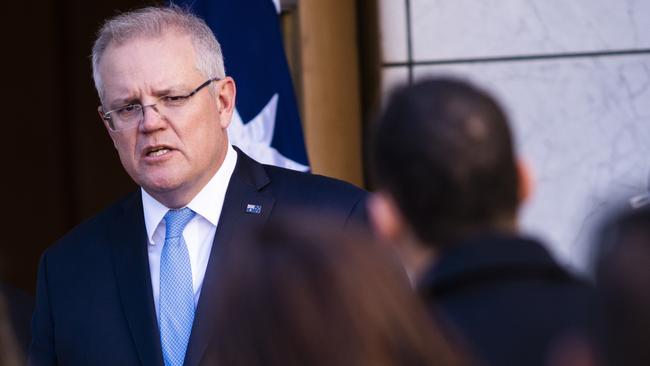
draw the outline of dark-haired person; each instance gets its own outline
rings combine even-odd
[[[600,302],[599,342],[595,354],[600,356],[604,366],[615,366],[619,365],[634,366],[650,365],[650,349],[648,343],[650,333],[650,206],[632,211],[619,213],[606,223],[601,232],[596,265],[596,280]]]
[[[437,78],[418,82],[395,91],[375,127],[371,159],[378,192],[370,202],[370,214],[377,231],[392,241],[411,277],[431,309],[439,308],[448,319],[451,326],[473,350],[476,356],[488,365],[542,366],[548,354],[565,334],[584,331],[589,323],[592,289],[562,269],[540,243],[517,233],[517,209],[527,194],[527,179],[522,165],[515,158],[510,130],[504,111],[490,95],[466,82],[448,78]]]
[[[460,356],[447,343],[410,286],[407,278],[394,257],[359,233],[333,233],[329,220],[305,221],[304,217],[319,217],[313,212],[278,221],[230,247],[219,247],[216,264],[217,272],[215,290],[210,295],[218,299],[215,304],[214,342],[207,348],[206,359],[216,365],[245,366],[454,366],[463,364]]]
[[[650,205],[632,210],[626,209],[613,212],[602,224],[598,233],[594,247],[594,264],[598,304],[598,313],[595,331],[595,341],[587,342],[581,339],[576,339],[548,366],[641,366],[650,365],[650,349],[647,344],[650,337],[650,253]]]
[[[229,143],[227,130],[234,112],[236,93],[235,81],[226,75],[219,43],[204,21],[180,8],[173,6],[146,8],[120,14],[108,20],[101,29],[93,47],[92,59],[94,80],[100,101],[99,113],[125,170],[141,188],[78,226],[44,253],[40,262],[29,363],[33,365],[102,365],[193,366],[201,364],[206,346],[211,340],[213,297],[202,296],[211,291],[215,279],[212,248],[229,244],[234,233],[265,224],[269,218],[298,206],[335,214],[338,219],[333,228],[341,229],[363,214],[365,192],[361,189],[337,180],[260,164]]]

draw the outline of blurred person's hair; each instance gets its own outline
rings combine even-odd
[[[5,300],[0,292],[0,365],[7,366],[16,366],[25,364],[13,332],[12,322],[11,322]]]
[[[478,230],[495,229],[505,221],[513,220],[518,206],[518,173],[508,121],[504,111],[488,93],[466,82],[450,78],[435,78],[421,81],[398,89],[391,95],[386,108],[376,123],[371,144],[371,166],[376,187],[389,193],[416,235],[426,244],[440,245],[457,240]]]
[[[648,344],[650,337],[650,206],[631,211],[620,212],[610,218],[602,228],[596,258],[596,280],[601,306],[601,323],[599,329],[600,344],[597,346],[607,365],[644,366],[650,365],[650,348]]]
[[[351,232],[331,233],[326,219],[309,222],[303,216],[278,221],[227,248],[220,248],[219,261],[215,265],[218,270],[218,290],[210,295],[217,298],[215,333],[216,344],[208,352],[219,365],[246,366],[303,366],[391,366],[460,365],[459,356],[445,341],[411,288],[396,260],[364,235]]]
[[[196,68],[207,78],[225,78],[225,73],[223,57],[220,45],[214,34],[205,21],[191,13],[190,11],[175,5],[165,7],[148,7],[120,14],[107,20],[99,31],[92,50],[92,59],[93,77],[98,94],[103,97],[103,86],[98,67],[104,52],[111,44],[118,46],[138,38],[152,38],[164,36],[166,32],[171,30],[191,37],[196,55]]]

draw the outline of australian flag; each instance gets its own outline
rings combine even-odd
[[[178,5],[190,8],[195,14],[204,19],[212,29],[221,45],[225,63],[226,74],[233,77],[237,86],[236,110],[228,130],[229,141],[260,162],[302,171],[309,170],[309,166],[295,97],[281,37],[279,19],[279,0],[186,0],[172,2]]]

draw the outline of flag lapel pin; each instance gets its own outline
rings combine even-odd
[[[262,209],[262,205],[247,204],[246,209],[246,213],[255,214],[260,214]]]

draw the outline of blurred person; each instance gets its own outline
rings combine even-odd
[[[598,310],[596,340],[592,345],[580,339],[574,339],[564,347],[563,352],[551,362],[549,366],[633,366],[650,365],[650,350],[647,345],[650,334],[650,295],[647,291],[650,287],[650,205],[636,210],[618,210],[608,217],[601,226],[594,248],[594,266],[598,299]]]
[[[18,366],[24,364],[23,355],[19,347],[14,331],[8,308],[6,305],[5,300],[0,291],[0,365],[7,366]]]
[[[487,365],[544,365],[549,354],[565,335],[587,332],[591,317],[590,313],[594,290],[585,282],[574,277],[559,265],[541,243],[518,233],[516,211],[530,191],[526,168],[515,157],[508,121],[502,109],[490,95],[466,82],[450,78],[438,78],[418,82],[398,90],[392,95],[385,110],[376,124],[372,143],[371,164],[378,191],[369,202],[371,220],[379,234],[392,242],[412,280],[432,311],[439,309],[448,319],[450,336],[457,335],[473,350],[476,357]]]
[[[32,296],[4,281],[0,281],[0,298],[4,303],[3,307],[5,313],[4,318],[7,322],[4,326],[8,329],[7,332],[11,334],[11,337],[16,344],[17,352],[21,355],[26,355],[30,339],[30,330],[31,318],[34,308],[34,300]]]
[[[101,104],[98,111],[126,172],[141,188],[75,228],[44,253],[40,261],[29,363],[33,365],[198,365],[211,338],[214,298],[200,295],[214,290],[215,272],[213,247],[228,245],[234,233],[265,224],[268,219],[297,206],[337,214],[332,229],[341,228],[363,216],[365,192],[349,184],[332,179],[260,164],[229,143],[226,129],[233,115],[236,93],[235,81],[225,74],[220,45],[204,21],[176,6],[146,8],[120,14],[108,20],[99,32],[92,51],[93,76]]]
[[[306,213],[277,221],[234,245],[219,248],[215,291],[209,295],[218,299],[215,307],[214,340],[206,354],[213,364],[236,366],[389,366],[462,365],[460,357],[446,342],[411,288],[403,271],[393,256],[361,234],[356,232],[334,233],[328,220]],[[305,217],[317,217],[309,222]]]
[[[650,336],[650,208],[649,206],[632,211],[619,212],[604,225],[600,237],[600,242],[597,248],[596,265],[596,280],[599,297],[600,311],[597,346],[594,352],[602,361],[602,366],[615,366],[619,365],[632,366],[650,365],[650,348],[648,344]]]

